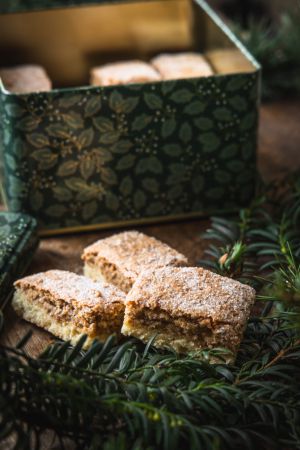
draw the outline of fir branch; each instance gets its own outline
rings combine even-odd
[[[263,98],[267,100],[281,97],[289,94],[296,95],[300,95],[300,5],[294,10],[282,15],[279,24],[270,25],[269,22],[263,20],[259,22],[254,18],[250,20],[248,29],[244,30],[237,26],[235,30],[250,51],[262,65],[263,73],[263,81],[262,88]]]
[[[212,224],[203,237],[213,240],[205,253],[210,256],[210,260],[200,260],[199,264],[210,268],[216,272],[252,284],[259,290],[264,286],[264,294],[260,298],[286,301],[294,297],[293,307],[300,310],[299,295],[300,247],[300,173],[295,173],[284,180],[267,186],[261,186],[256,198],[248,209],[242,209],[235,219],[212,218]],[[268,295],[264,295],[267,290]]]
[[[159,352],[151,345],[146,348],[134,339],[121,345],[115,345],[112,338],[104,344],[95,343],[88,352],[82,350],[83,341],[75,348],[59,342],[52,345],[38,359],[32,359],[21,349],[7,349],[2,347],[0,353],[0,375],[3,437],[13,430],[20,446],[24,444],[24,434],[31,436],[30,442],[39,441],[44,429],[51,430],[62,439],[69,438],[81,448],[112,448],[119,441],[124,449],[134,448],[177,449],[185,445],[192,449],[223,448],[252,448],[265,442],[270,448],[277,448],[277,442],[296,446],[299,442],[300,432],[297,422],[297,410],[300,406],[299,382],[300,370],[300,345],[293,330],[284,330],[284,321],[276,319],[256,320],[250,322],[235,365],[230,367],[221,362],[222,352],[219,363],[211,364],[207,361],[208,351],[202,360],[192,354],[182,357],[170,352]]]

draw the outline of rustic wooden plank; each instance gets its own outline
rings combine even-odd
[[[261,109],[260,134],[258,158],[258,164],[259,170],[265,179],[270,180],[281,177],[288,172],[300,169],[300,153],[299,149],[300,143],[300,129],[299,125],[300,109],[300,100],[286,100],[278,102],[263,105]]]

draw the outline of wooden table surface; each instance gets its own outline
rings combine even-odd
[[[300,101],[289,100],[265,105],[261,109],[261,118],[259,138],[258,167],[260,172],[265,179],[269,180],[280,177],[288,171],[300,169],[300,128],[299,124],[300,112]],[[117,232],[113,231],[105,231],[43,239],[27,273],[33,273],[55,268],[69,270],[81,273],[82,267],[80,256],[84,247],[96,240]],[[207,241],[201,241],[201,233],[205,230],[209,223],[207,219],[184,222],[139,227],[144,232],[154,236],[169,244],[189,257],[190,261],[194,263],[203,256],[203,252],[207,245]],[[33,337],[27,345],[28,352],[33,355],[37,354],[53,339],[50,334],[18,318],[8,305],[5,312],[5,332],[2,338],[3,343],[13,345],[30,328],[34,330]]]

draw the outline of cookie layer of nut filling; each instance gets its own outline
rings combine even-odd
[[[186,257],[166,244],[152,237],[136,231],[130,231],[117,234],[107,238],[98,241],[86,248],[83,253],[82,258],[84,261],[84,274],[95,281],[99,280],[111,283],[115,285],[120,289],[127,293],[131,288],[140,273],[144,270],[157,268],[167,266],[187,266],[188,262]]]
[[[41,67],[37,65],[22,65],[13,67],[5,68],[0,68],[0,78],[1,78],[5,88],[9,91],[15,93],[26,93],[48,91],[52,89],[52,84],[45,70]]]
[[[100,86],[121,85],[133,83],[140,83],[147,82],[158,81],[162,78],[155,69],[151,65],[138,60],[129,61],[113,63],[97,67],[92,69],[90,79],[90,85]]]
[[[85,333],[88,337],[86,343],[86,347],[95,339],[104,340],[113,333],[120,334],[124,313],[124,293],[112,285],[96,283],[85,277],[70,272],[57,270],[52,270],[26,277],[15,282],[15,290],[12,305],[19,316],[45,329],[61,339],[70,340],[73,344]]]
[[[196,77],[204,77],[213,75],[213,70],[208,61],[200,54],[189,52],[185,53],[171,54],[162,54],[152,59],[151,63],[160,74],[164,80],[181,79]]]
[[[165,267],[157,270],[147,270],[140,275],[126,298],[126,305],[124,321],[122,331],[123,335],[133,335],[146,343],[153,335],[157,335],[154,344],[158,347],[171,347],[180,352],[196,351],[201,349],[221,347],[229,349],[234,355],[238,349],[246,323],[255,299],[255,291],[250,287],[228,278],[223,277],[201,268],[190,267],[182,268]]]

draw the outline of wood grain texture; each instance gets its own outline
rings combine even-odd
[[[264,178],[268,180],[280,177],[288,171],[300,168],[300,128],[298,124],[300,112],[300,101],[285,101],[262,106],[261,114],[260,138],[258,160],[259,169]],[[77,273],[82,273],[82,264],[80,258],[83,248],[96,240],[111,235],[115,231],[103,231],[70,236],[65,236],[43,239],[29,269],[28,273],[33,273],[55,268],[73,271]],[[201,240],[201,233],[208,227],[208,219],[177,223],[154,225],[136,228],[167,243],[187,256],[193,265],[203,256],[203,252],[207,245],[206,241]],[[27,347],[28,352],[33,355],[40,353],[49,343],[53,338],[50,334],[18,318],[8,305],[5,313],[6,319],[5,332],[2,338],[3,343],[13,345],[31,328],[34,332],[33,336]]]
[[[300,109],[300,101],[295,101],[284,101],[273,103],[262,106],[261,111],[260,136],[258,158],[258,166],[263,178],[269,181],[273,179],[281,177],[288,172],[300,169],[300,129],[299,125]]]

